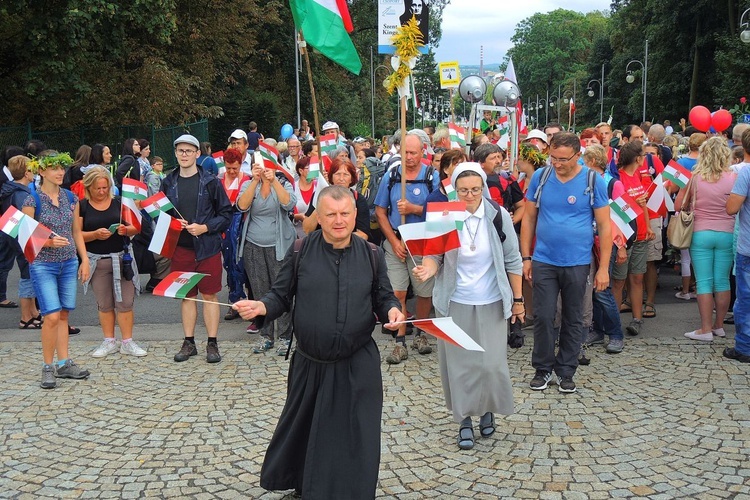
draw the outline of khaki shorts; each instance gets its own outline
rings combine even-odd
[[[621,264],[616,264],[613,270],[612,279],[624,282],[629,274],[645,274],[647,266],[647,255],[649,242],[645,241],[638,241],[627,251],[628,257],[627,261]]]
[[[407,290],[410,283],[411,283],[414,294],[419,297],[431,297],[434,284],[434,277],[424,282],[416,279],[412,273],[414,266],[422,264],[422,257],[418,256],[414,256],[414,260],[408,255],[405,262],[398,258],[394,253],[391,244],[387,240],[383,242],[383,246],[387,268],[387,273],[393,290],[403,292]]]
[[[647,262],[660,261],[662,260],[663,241],[662,240],[662,231],[663,219],[661,217],[650,220],[650,226],[652,230],[656,235],[655,239],[648,242],[647,259],[646,257]]]

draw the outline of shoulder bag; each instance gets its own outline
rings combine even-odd
[[[688,187],[686,196],[682,204],[680,211],[673,216],[670,220],[667,231],[667,239],[671,246],[678,249],[688,249],[691,244],[694,227],[694,207],[696,195],[697,185],[695,178],[691,178]]]

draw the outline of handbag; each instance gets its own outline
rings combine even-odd
[[[674,215],[670,220],[667,231],[667,239],[671,246],[678,249],[688,249],[691,245],[694,226],[694,200],[697,187],[695,182],[691,179],[690,184],[692,184],[692,193],[688,189],[688,196],[689,200],[688,204],[684,199],[680,212]]]

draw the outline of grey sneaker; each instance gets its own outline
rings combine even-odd
[[[209,342],[206,347],[207,353],[206,361],[209,363],[217,363],[221,361],[221,356],[219,352],[217,343],[213,343]]]
[[[589,345],[604,344],[604,337],[605,337],[603,333],[599,334],[594,329],[590,329],[584,341],[585,344]]]
[[[643,324],[643,320],[633,319],[630,323],[626,328],[627,333],[632,336],[636,336],[640,334],[640,331]]]
[[[416,335],[412,344],[412,349],[416,349],[420,355],[424,355],[432,353],[432,347],[430,346],[425,334],[420,332],[420,334]]]
[[[560,379],[558,387],[558,391],[562,393],[573,393],[577,391],[576,385],[572,377],[560,377]]]
[[[277,355],[280,356],[286,356],[290,346],[290,340],[280,339],[279,345],[276,351]]]
[[[56,387],[55,369],[52,365],[44,364],[42,370],[42,375],[41,380],[40,387],[44,389],[52,389]]]
[[[386,362],[389,364],[398,364],[402,361],[408,359],[408,351],[405,346],[399,342],[397,342],[391,354],[386,357]]]
[[[58,378],[83,379],[89,377],[90,373],[89,371],[81,368],[70,359],[67,359],[63,365],[57,368],[55,376]]]
[[[610,340],[606,347],[606,353],[621,353],[624,348],[624,339],[611,339]]]
[[[174,362],[183,362],[187,360],[192,356],[197,355],[197,349],[195,343],[191,342],[185,339],[180,350],[174,357]]]
[[[268,338],[261,337],[258,342],[254,346],[252,352],[255,354],[259,354],[264,353],[269,350],[273,348],[274,342]]]
[[[556,383],[555,375],[551,372],[541,370],[537,370],[535,375],[530,384],[530,388],[533,390],[542,390],[547,389],[548,385]]]

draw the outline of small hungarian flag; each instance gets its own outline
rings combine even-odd
[[[433,318],[413,321],[414,325],[437,338],[464,349],[474,351],[484,352],[484,349],[454,322],[451,317],[444,317],[442,318]]]
[[[28,262],[32,263],[41,250],[47,240],[52,236],[52,232],[48,228],[41,224],[31,217],[23,217],[18,230],[18,241]]]
[[[457,194],[451,182],[450,178],[446,178],[442,180],[442,184],[446,193],[447,197],[449,201],[457,201]]]
[[[427,204],[425,221],[429,227],[438,229],[443,226],[446,222],[454,223],[458,231],[462,230],[464,223],[466,207],[466,202],[431,202]]]
[[[157,192],[156,194],[142,201],[142,208],[147,211],[152,218],[157,218],[161,212],[166,212],[171,209],[174,209],[174,206],[163,192]]]
[[[279,164],[271,159],[264,157],[263,161],[263,165],[265,169],[275,170],[283,174],[293,187],[295,184],[294,179],[292,175],[284,168]],[[260,154],[263,155],[263,153]]]
[[[122,185],[122,197],[137,200],[145,200],[147,197],[148,188],[144,183],[128,177],[124,177]]]
[[[460,247],[461,246],[458,232],[455,223],[451,221],[440,224],[422,222],[406,224],[401,224],[398,228],[405,245],[412,255],[439,255]]]
[[[201,273],[176,271],[171,273],[160,282],[153,290],[153,295],[168,297],[179,298],[183,299],[186,298],[191,289],[197,285],[199,281],[207,275]]]
[[[663,177],[677,185],[681,188],[685,188],[692,176],[692,173],[674,160],[670,160],[669,162],[662,172]]]
[[[309,163],[309,167],[307,176],[307,180],[311,180],[319,177],[320,173],[320,160],[316,157],[312,157]]]
[[[259,141],[259,145],[258,149],[262,156],[267,159],[278,163],[279,159],[279,153],[277,149],[263,141]]]
[[[217,165],[217,169],[221,169],[225,167],[224,158],[224,153],[223,151],[213,152],[212,157]]]
[[[323,153],[335,150],[337,147],[337,138],[335,133],[327,134],[320,137],[320,146]]]
[[[674,204],[667,190],[664,188],[662,174],[658,174],[647,190],[648,201],[647,204],[647,208],[656,213],[662,217],[667,217],[668,212],[673,212],[675,209]]]
[[[448,126],[449,129],[450,143],[451,148],[460,148],[466,146],[465,133],[465,129],[453,123],[449,123]]]
[[[157,220],[151,242],[148,248],[149,251],[167,258],[171,258],[175,251],[182,227],[181,222],[165,213],[160,213]]]
[[[423,147],[423,156],[421,162],[423,165],[427,166],[431,166],[433,158],[434,155],[428,152],[428,147],[426,143]]]
[[[627,224],[643,214],[641,207],[631,197],[624,192],[621,196],[610,202],[611,207]]]
[[[630,225],[623,220],[618,213],[610,206],[610,216],[612,223],[612,236],[614,244],[619,248],[625,247],[629,238],[631,237],[634,232]]]
[[[125,224],[134,226],[137,230],[137,232],[141,232],[142,222],[142,216],[140,210],[136,206],[133,200],[127,197],[121,198],[122,208],[122,220]]]
[[[23,213],[11,205],[0,218],[0,230],[5,233],[14,238],[18,235],[20,225],[25,216]]]
[[[498,115],[497,120],[498,127],[500,135],[501,136],[508,134],[510,130],[509,127],[508,115]]]

